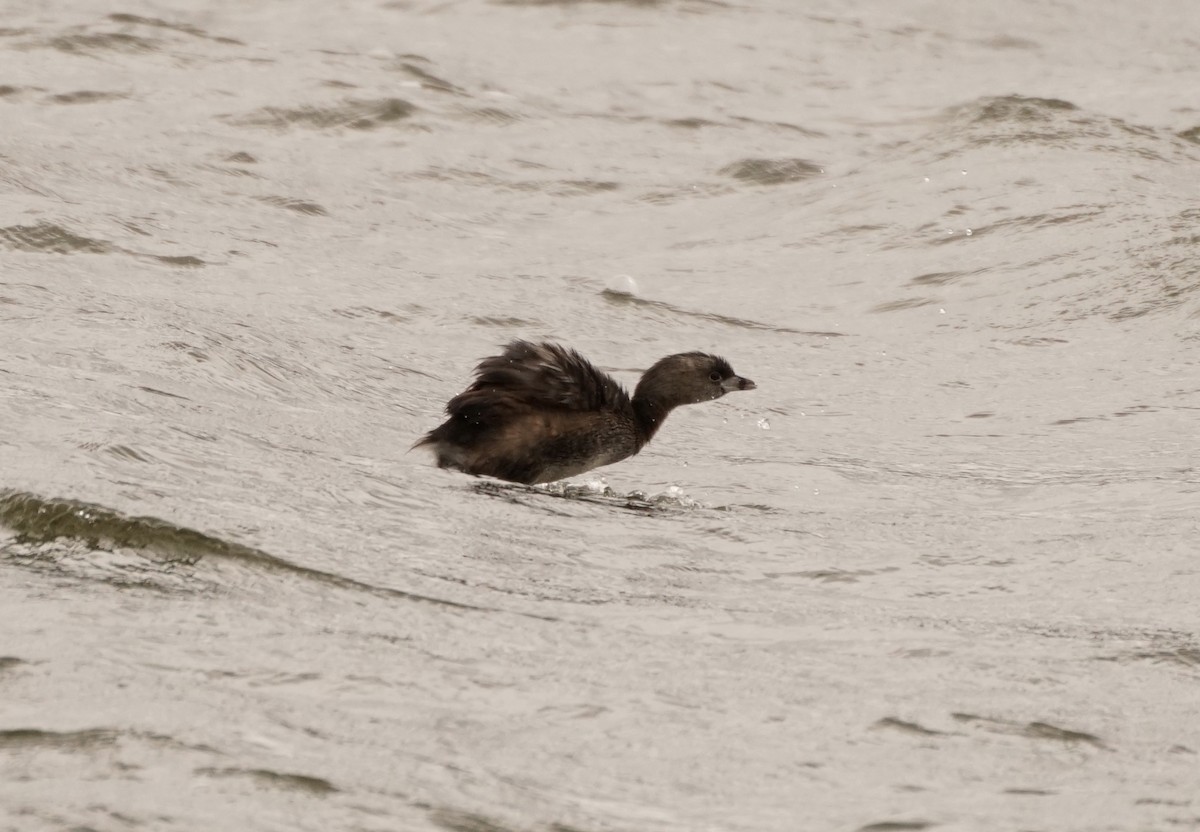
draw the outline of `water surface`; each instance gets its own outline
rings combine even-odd
[[[80,2],[13,4],[0,35],[0,591],[0,828],[19,830],[611,830],[1184,829],[1200,826],[1200,578],[1196,558],[1200,175],[1200,63],[1193,3],[956,3],[482,2],[132,4],[105,13]],[[411,446],[484,356],[516,337],[566,341],[628,384],[662,355],[695,348],[722,354],[759,389],[675,414],[644,454],[562,488],[526,490],[440,471]]]

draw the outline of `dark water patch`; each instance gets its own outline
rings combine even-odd
[[[244,116],[224,118],[236,125],[282,129],[295,127],[321,129],[348,128],[358,130],[372,130],[389,123],[394,123],[411,117],[419,108],[407,101],[396,97],[370,100],[351,100],[338,105],[323,107],[315,106],[290,109],[286,108],[266,107]]]
[[[529,832],[529,827],[515,827],[478,813],[445,808],[436,808],[429,811],[429,819],[435,825],[450,832]],[[558,823],[553,823],[546,827],[547,832],[582,832],[576,828]]]
[[[1016,736],[1037,740],[1050,740],[1072,745],[1086,744],[1099,749],[1107,750],[1105,743],[1097,736],[1086,732],[1062,728],[1047,722],[1035,721],[1024,723],[1010,720],[993,718],[965,713],[953,713],[952,717],[957,721],[980,727],[991,732]]]
[[[433,74],[410,62],[401,62],[396,69],[418,80],[422,88],[444,93],[462,96],[469,95],[465,90]]]
[[[938,161],[961,155],[963,142],[969,147],[1022,145],[1077,150],[1087,152],[1119,153],[1156,161],[1165,161],[1187,146],[1177,134],[1126,122],[1118,118],[1088,113],[1065,100],[1010,95],[998,97],[986,97],[946,110],[947,125],[945,135],[922,138],[919,148],[941,148],[935,157]]]
[[[1085,422],[1104,421],[1114,418],[1122,418],[1132,416],[1157,413],[1165,408],[1148,405],[1132,405],[1119,411],[1105,414],[1095,414],[1061,419],[1051,422],[1052,425],[1066,425]]]
[[[47,544],[78,544],[90,552],[113,553],[121,549],[161,567],[194,567],[205,559],[232,562],[273,574],[287,574],[335,588],[363,592],[379,597],[434,604],[448,608],[475,611],[496,611],[467,604],[370,584],[325,571],[299,565],[257,549],[218,538],[152,517],[130,517],[102,506],[66,499],[49,499],[23,492],[3,491],[0,495],[0,524],[16,534],[15,545],[0,543],[0,555],[20,563],[24,561],[45,562],[63,554],[42,548],[31,552],[28,547],[43,547]],[[106,573],[101,579],[109,583],[131,585]]]
[[[25,660],[11,656],[0,656],[0,672],[3,672],[27,663]]]
[[[1057,214],[1048,213],[1007,218],[996,222],[967,229],[963,234],[938,235],[930,240],[931,245],[940,245],[959,242],[967,238],[979,237],[998,232],[1010,232],[1016,235],[1022,235],[1040,227],[1089,222],[1103,215],[1109,206],[1102,206],[1101,208],[1082,211],[1074,211],[1070,210]],[[959,213],[956,209],[952,214]]]
[[[881,232],[898,229],[895,225],[872,224],[860,224],[844,226],[834,229],[826,233],[827,238],[853,238],[865,235],[876,237]],[[805,248],[813,244],[808,241],[801,242],[786,242],[782,244],[782,248]]]
[[[109,242],[78,235],[59,225],[47,222],[42,222],[31,226],[19,225],[0,228],[0,247],[18,251],[61,254],[107,254],[116,250]]]
[[[700,319],[741,329],[771,331],[770,332],[818,337],[843,337],[846,333],[827,331],[806,331],[713,313],[687,310],[666,302],[642,298],[628,292],[607,288],[600,291],[601,298],[616,305],[628,305],[641,308],[662,310],[677,316]]]
[[[135,234],[148,237],[152,236],[150,232],[133,222],[125,220],[118,220],[119,224],[124,228]]]
[[[1051,337],[1026,336],[1020,338],[1007,340],[1003,342],[1019,346],[1038,347],[1054,346],[1069,343],[1066,339]]]
[[[1176,135],[1180,138],[1190,142],[1200,144],[1200,125],[1178,132]]]
[[[452,183],[474,187],[484,187],[490,190],[526,193],[545,193],[562,197],[579,197],[611,192],[619,189],[620,183],[603,180],[574,180],[540,179],[516,180],[504,179],[486,172],[452,168],[434,167],[408,174],[409,178],[428,181]]]
[[[312,216],[327,216],[328,213],[324,207],[315,202],[294,198],[274,196],[256,197],[261,202],[295,212]]]
[[[249,153],[243,151],[239,151],[230,154],[224,158],[226,162],[240,164],[256,164],[259,160]]]
[[[1200,668],[1200,647],[1186,646],[1177,648],[1135,651],[1118,655],[1097,657],[1103,661],[1125,662],[1146,661],[1154,664],[1177,665],[1189,668]]]
[[[666,126],[692,130],[709,127],[715,127],[724,126],[719,123],[703,118],[694,117],[692,118],[680,118],[667,120],[663,122]]]
[[[434,166],[409,174],[410,178],[440,182],[451,182],[472,185],[478,185],[498,188],[505,187],[506,183],[491,174],[463,169]]]
[[[1200,209],[1188,208],[1167,217],[1167,234],[1157,239],[1146,240],[1145,236],[1129,248],[1133,262],[1120,273],[1118,281],[1108,282],[1073,299],[1075,308],[1083,308],[1088,314],[1101,313],[1113,320],[1128,320],[1159,313],[1177,311],[1194,304],[1200,291]],[[1092,300],[1093,304],[1083,304],[1087,300]]]
[[[984,270],[973,270],[971,271],[957,271],[926,273],[913,278],[909,282],[910,285],[926,285],[941,286],[955,283],[965,278],[976,275]]]
[[[172,341],[168,342],[164,342],[160,345],[171,350],[184,353],[194,360],[201,363],[210,361],[213,358],[203,350],[185,342],[177,341]]]
[[[498,327],[507,329],[522,330],[534,328],[541,326],[541,322],[513,317],[472,316],[468,319],[473,324],[481,326]]]
[[[121,444],[107,445],[98,445],[94,443],[85,443],[79,447],[84,450],[95,451],[124,461],[151,464],[156,461],[146,454],[130,446]]]
[[[161,47],[158,41],[126,33],[82,33],[57,36],[32,45],[56,50],[70,54],[83,55],[102,52],[118,52],[128,54],[145,54],[158,51]]]
[[[380,310],[364,306],[332,309],[332,313],[351,319],[359,319],[365,317],[378,317],[394,323],[404,323],[412,320],[413,316],[399,314],[386,310]]]
[[[1007,788],[1002,791],[1003,794],[1008,794],[1024,796],[1051,796],[1057,794],[1057,792],[1034,788],[1018,788]]]
[[[1051,425],[1062,426],[1093,421],[1101,421],[1107,417],[1089,417],[1085,416],[1083,417],[1077,417],[1065,418],[1053,421],[1049,423]]]
[[[17,95],[18,94],[28,88],[9,85],[0,85],[0,98],[5,98]]]
[[[16,729],[0,730],[0,751],[11,750],[40,750],[44,749],[61,750],[89,750],[100,747],[110,747],[116,745],[121,733],[112,729],[90,729],[62,732],[37,729],[18,728]]]
[[[48,96],[47,101],[57,104],[85,104],[130,98],[129,94],[123,93],[85,90],[59,94]]]
[[[870,311],[876,313],[882,313],[899,311],[923,307],[939,303],[938,299],[924,298],[908,298],[882,303],[871,308]]]
[[[262,180],[263,176],[247,168],[239,167],[212,165],[214,166],[203,165],[202,169],[212,170],[222,175],[243,178]]]
[[[823,173],[823,169],[817,164],[802,159],[793,158],[789,159],[744,159],[721,168],[717,173],[747,182],[762,185],[780,185],[802,181]]]
[[[252,780],[258,786],[269,788],[302,792],[318,796],[324,796],[341,791],[329,781],[323,778],[307,775],[274,771],[267,769],[251,769],[232,767],[219,768],[215,767],[202,767],[195,769],[195,774],[215,778],[240,778]]]
[[[555,195],[567,197],[574,196],[580,196],[617,191],[620,186],[618,182],[599,180],[585,180],[563,180],[549,185],[545,190]]]
[[[192,401],[188,397],[150,387],[146,386],[138,386],[136,389],[155,395],[165,397],[187,401]]]
[[[201,268],[207,266],[207,262],[198,257],[188,255],[178,256],[154,255],[138,255],[169,266],[180,268]]]
[[[1160,408],[1148,405],[1132,405],[1120,411],[1115,412],[1111,415],[1118,418],[1123,417],[1158,412]]]
[[[923,727],[917,723],[908,721],[893,717],[886,717],[877,721],[873,727],[877,729],[881,729],[896,730],[905,733],[923,736],[947,736],[947,732],[940,731]]]
[[[445,808],[438,808],[430,810],[429,819],[437,826],[452,832],[529,832],[528,827],[513,827],[481,814]],[[577,827],[555,822],[545,827],[546,832],[585,832]]]
[[[822,138],[827,135],[820,131],[803,127],[803,126],[787,122],[775,121],[765,121],[753,118],[741,116],[733,116],[732,120],[736,122],[779,129],[800,134],[806,137],[813,138]]]
[[[711,183],[696,183],[682,187],[666,190],[657,190],[646,192],[637,198],[638,202],[653,205],[669,205],[685,199],[690,199],[700,197],[713,197],[725,195],[733,192],[733,187],[721,184]]]
[[[521,116],[506,110],[494,107],[480,107],[478,108],[470,108],[465,110],[466,115],[473,120],[499,126],[509,125],[521,120]]]
[[[1043,739],[1072,744],[1079,743],[1085,743],[1098,748],[1106,748],[1105,744],[1098,736],[1085,732],[1062,728],[1049,723],[1039,722],[1031,722],[1025,728],[1024,735],[1033,739]]]
[[[826,569],[791,571],[779,571],[763,572],[764,576],[770,578],[786,578],[795,577],[827,583],[857,583],[861,577],[871,577],[880,573],[875,570],[847,570],[831,568]]]
[[[119,23],[165,29],[182,33],[198,38],[231,45],[244,45],[242,41],[227,37],[210,35],[198,27],[189,24],[173,23],[161,19],[141,16],[127,13],[115,13],[108,16],[109,20]]]
[[[1057,114],[1067,112],[1076,112],[1080,109],[1071,102],[1059,99],[1030,97],[1013,95],[982,99],[975,113],[974,120],[979,122],[1026,123],[1048,123],[1054,121]]]
[[[1034,41],[1009,35],[999,35],[980,39],[975,42],[986,47],[998,50],[1015,50],[1036,51],[1041,49],[1040,44]]]
[[[148,165],[145,169],[147,173],[162,181],[178,187],[193,187],[193,183],[182,178],[173,171],[163,167],[154,165]]]
[[[885,821],[873,823],[860,827],[856,832],[905,832],[913,830],[922,830],[934,827],[938,824],[921,820],[914,821]]]

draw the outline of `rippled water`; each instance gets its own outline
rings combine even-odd
[[[11,4],[0,38],[0,702],[0,829],[327,829],[489,832],[628,830],[1181,829],[1200,827],[1200,568],[1197,563],[1200,270],[1200,63],[1193,3],[859,3],[581,2],[546,0],[282,4]],[[696,348],[723,354],[758,390],[676,412],[644,454],[569,485],[530,490],[440,471],[411,446],[482,358],[513,337],[564,340],[628,383],[661,355]]]

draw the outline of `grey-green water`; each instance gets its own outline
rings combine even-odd
[[[1198,561],[1200,162],[1200,11],[1191,3],[957,3],[465,2],[299,3],[10,3],[0,24],[0,661],[0,830],[428,830],[542,832],[846,829],[1146,830],[1200,827],[1200,568]],[[661,355],[696,348],[723,354],[759,389],[675,413],[645,453],[563,488],[532,492],[440,471],[411,446],[482,358],[513,337],[564,340],[628,383]]]

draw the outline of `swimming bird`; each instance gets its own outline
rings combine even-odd
[[[726,359],[700,352],[675,353],[660,360],[644,373],[631,398],[621,385],[574,350],[557,344],[511,341],[500,355],[485,358],[476,367],[474,383],[446,404],[447,421],[422,437],[413,447],[430,447],[439,466],[524,484],[553,482],[622,460],[639,452],[653,436],[674,407],[717,399],[729,392],[755,389],[755,382],[736,375]]]

